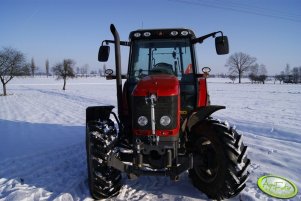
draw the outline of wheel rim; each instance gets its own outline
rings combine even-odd
[[[197,176],[204,182],[209,183],[213,181],[217,176],[219,168],[219,160],[218,160],[216,148],[212,142],[212,141],[207,138],[200,138],[197,143],[196,149],[193,155],[194,165],[194,170]]]

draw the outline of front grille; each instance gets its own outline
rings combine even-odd
[[[161,97],[158,97],[155,107],[155,112],[156,130],[171,130],[176,128],[177,126],[178,110],[178,96],[165,96]],[[146,104],[145,97],[137,96],[133,96],[132,99],[133,116],[132,123],[134,129],[147,130],[151,130],[151,106]],[[171,123],[167,126],[162,126],[160,123],[160,118],[165,115],[169,116],[171,119]],[[148,120],[148,124],[145,126],[140,126],[137,122],[139,116],[146,116]]]

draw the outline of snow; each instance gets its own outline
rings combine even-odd
[[[67,81],[67,91],[61,90],[63,82],[50,77],[36,77],[34,78],[15,78],[8,85],[8,97],[0,96],[0,201],[25,200],[92,200],[88,191],[85,148],[85,111],[88,106],[103,105],[116,105],[115,80],[109,81],[99,78],[79,78]],[[225,105],[227,109],[215,112],[214,117],[228,121],[231,125],[235,125],[237,130],[244,135],[244,142],[248,147],[248,155],[252,163],[249,171],[251,175],[246,188],[240,195],[229,200],[275,200],[260,191],[257,186],[257,179],[266,174],[273,174],[286,177],[294,182],[300,191],[301,187],[300,177],[301,173],[301,105],[301,85],[267,83],[263,85],[246,83],[240,84],[230,84],[228,79],[208,78],[208,86],[212,104]],[[112,200],[207,200],[207,197],[192,186],[187,173],[183,173],[177,183],[166,177],[141,177],[136,180],[130,180],[124,179],[124,184],[119,195]],[[301,196],[299,192],[292,200],[301,200]]]

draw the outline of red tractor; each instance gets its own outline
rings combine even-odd
[[[109,54],[109,43],[113,43],[115,51],[116,72],[110,69],[106,70],[107,79],[116,79],[117,93],[118,115],[113,112],[114,105],[88,107],[86,111],[86,142],[89,186],[92,197],[98,199],[116,196],[122,186],[122,173],[132,179],[143,175],[156,176],[167,176],[174,180],[178,180],[180,174],[188,170],[193,185],[210,198],[219,200],[234,197],[243,190],[249,175],[248,168],[250,161],[246,155],[247,148],[242,141],[242,137],[227,123],[222,122],[211,117],[212,113],[226,107],[215,105],[210,105],[209,96],[207,90],[206,78],[211,68],[206,67],[202,69],[203,73],[199,74],[195,50],[195,45],[210,37],[214,37],[217,55],[228,54],[229,50],[227,37],[220,31],[211,33],[197,38],[192,30],[180,28],[170,29],[143,29],[130,32],[129,41],[120,41],[118,32],[112,24],[110,28],[115,40],[104,40],[99,50],[98,60],[104,62],[108,60]],[[121,75],[120,50],[121,45],[130,47],[128,70],[127,75]],[[122,89],[122,78],[126,80]]]

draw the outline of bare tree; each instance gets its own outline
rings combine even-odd
[[[17,76],[30,76],[31,74],[31,64],[30,63],[26,63],[23,65],[24,66],[20,68],[20,74],[19,72]]]
[[[258,74],[259,70],[259,64],[257,63],[255,64],[251,66],[250,65],[249,72],[250,72],[248,78],[249,76],[249,80],[250,79],[252,84],[257,81]]]
[[[63,89],[64,91],[66,88],[66,80],[69,78],[73,78],[75,77],[75,73],[74,72],[73,67],[75,64],[75,62],[71,59],[65,59],[64,58],[63,63],[59,63],[55,65],[52,69],[53,73],[57,76],[57,79],[62,79],[64,80]]]
[[[267,70],[265,65],[263,64],[262,63],[259,67],[258,77],[258,81],[261,82],[263,83],[261,84],[265,84],[265,80],[267,79]]]
[[[279,80],[280,84],[283,82],[284,82],[285,78],[285,74],[284,71],[280,71],[282,72],[278,75],[276,75],[276,79]]]
[[[278,79],[279,83],[280,82],[281,85],[281,80],[282,82],[280,75],[276,74],[274,77],[274,85]]]
[[[290,65],[288,64],[286,64],[285,71],[284,71],[286,76],[289,76],[291,72],[290,67]]]
[[[301,83],[301,66],[299,66],[298,71],[299,83]]]
[[[263,83],[264,85],[266,78],[267,80],[267,71],[265,65],[263,64],[260,65],[256,63],[256,64],[250,67],[249,70],[250,71],[249,78],[251,81],[253,85],[254,81],[256,83]]]
[[[239,81],[240,84],[241,82],[241,78],[243,74],[244,73],[248,71],[251,65],[252,66],[256,62],[256,58],[249,55],[245,53],[239,52],[231,55],[228,59],[225,65],[225,66],[229,68],[230,75],[231,74],[238,75]]]
[[[88,77],[88,72],[89,66],[90,65],[87,64],[83,65],[80,69],[82,77],[83,76]]]
[[[49,71],[49,61],[47,58],[45,63],[46,71],[46,75],[48,79]]]
[[[235,75],[230,75],[232,74],[228,75],[229,79],[234,83],[237,78],[237,76]]]
[[[6,96],[7,94],[6,88],[6,84],[16,76],[25,74],[22,72],[25,68],[25,58],[23,53],[12,48],[7,48],[7,47],[0,50],[0,78],[3,88],[3,95]]]
[[[92,70],[91,69],[90,74],[94,76],[97,75],[97,71],[96,70]]]
[[[293,78],[291,72],[290,65],[288,64],[286,64],[284,72],[285,78],[283,82],[286,83],[293,83]]]
[[[34,60],[34,58],[32,58],[31,61],[31,71],[33,78],[35,74],[36,66]]]
[[[76,71],[77,77],[80,73],[80,67],[76,67]]]
[[[299,68],[298,67],[294,67],[291,72],[292,74],[292,79],[293,83],[299,83],[300,82],[299,79],[300,81],[299,72]]]

